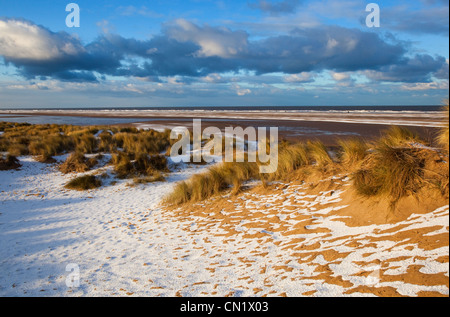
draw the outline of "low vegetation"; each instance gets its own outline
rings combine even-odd
[[[327,173],[345,173],[351,177],[353,186],[357,193],[364,197],[384,197],[388,199],[393,209],[401,198],[413,195],[425,188],[439,191],[447,199],[449,195],[448,148],[448,122],[442,129],[437,138],[437,142],[442,149],[432,148],[416,134],[407,128],[394,126],[386,130],[379,139],[371,142],[357,138],[351,138],[339,140],[337,153],[332,154],[329,148],[319,141],[310,141],[306,143],[291,144],[283,143],[279,146],[278,169],[274,174],[259,174],[259,163],[222,163],[209,168],[204,174],[194,175],[191,179],[178,183],[172,193],[165,198],[164,202],[168,205],[176,206],[190,202],[197,202],[227,192],[234,193],[239,192],[243,183],[251,179],[262,180],[264,185],[266,181],[302,179],[306,175],[317,173],[323,176]],[[447,105],[443,111],[447,119],[449,109]]]
[[[448,116],[449,110],[448,102],[443,111],[446,122],[436,137],[436,143],[440,148],[433,148],[409,129],[395,126],[388,129],[376,140],[367,141],[360,138],[349,138],[338,140],[337,147],[329,148],[318,140],[295,144],[284,141],[279,144],[278,168],[274,174],[260,174],[261,163],[237,162],[222,163],[211,166],[206,171],[176,185],[172,193],[165,198],[164,202],[169,205],[180,205],[185,203],[201,201],[210,197],[226,193],[236,194],[241,191],[246,181],[259,179],[263,184],[274,181],[302,180],[308,176],[315,175],[319,177],[343,173],[351,177],[353,187],[357,193],[363,197],[386,197],[394,207],[403,197],[414,195],[424,187],[437,189],[448,198],[449,187],[448,156]],[[170,132],[142,131],[132,128],[122,128],[106,126],[88,127],[80,127],[64,125],[35,125],[0,122],[0,151],[8,154],[0,156],[0,170],[20,168],[20,163],[16,156],[31,155],[41,162],[53,162],[53,156],[69,154],[65,162],[59,165],[59,169],[63,174],[86,172],[98,165],[99,159],[95,155],[102,153],[111,153],[111,159],[109,163],[113,168],[116,177],[120,179],[132,179],[135,184],[141,184],[164,181],[164,174],[169,172],[167,154],[175,141],[170,139]],[[82,176],[71,181],[66,187],[78,190],[94,189],[101,185],[101,180],[94,176]]]
[[[149,155],[145,153],[140,153],[135,155],[131,155],[124,152],[119,152],[114,154],[112,158],[110,163],[114,166],[114,170],[117,177],[121,179],[132,178],[143,176],[148,176],[152,177],[158,172],[168,172],[168,162],[166,157],[162,155]]]
[[[100,179],[93,175],[86,175],[84,176],[76,177],[64,186],[68,189],[82,191],[94,189],[98,188],[102,186],[102,183]]]
[[[107,153],[112,155],[111,162],[118,178],[134,179],[136,183],[147,183],[165,180],[162,173],[169,171],[167,157],[159,154],[165,152],[174,141],[170,139],[170,131],[161,132],[140,130],[131,127],[121,128],[113,126],[91,126],[87,127],[66,125],[47,124],[39,125],[33,125],[25,123],[16,123],[0,122],[0,130],[2,134],[0,138],[0,152],[8,153],[7,157],[0,157],[0,169],[12,169],[20,167],[19,161],[15,157],[28,155],[32,156],[36,161],[44,163],[56,163],[54,156],[68,154],[67,159],[57,167],[63,174],[88,172],[98,165],[100,156]],[[68,188],[81,189],[89,189],[99,183],[92,178],[84,177],[68,184]]]
[[[348,168],[357,168],[360,164],[366,157],[368,155],[369,145],[365,140],[358,138],[350,138],[348,139],[342,139],[338,141],[339,147],[340,145],[340,150],[338,154],[340,160],[342,164]]]
[[[63,173],[65,174],[72,173],[86,172],[93,168],[96,164],[97,166],[98,161],[95,157],[88,159],[83,153],[79,152],[74,152],[68,157],[64,163],[59,166],[59,170]]]
[[[22,166],[19,161],[16,157],[11,155],[7,155],[6,158],[4,155],[0,155],[0,169],[1,171],[8,170],[17,169],[21,167]]]
[[[440,146],[445,150],[448,152],[449,150],[449,116],[450,110],[448,98],[445,102],[446,105],[443,107],[444,119],[443,125],[437,137],[437,141]]]

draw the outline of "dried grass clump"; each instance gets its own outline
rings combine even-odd
[[[89,154],[96,153],[98,145],[98,142],[96,138],[91,134],[85,133],[75,139],[75,151],[80,152],[85,154]]]
[[[136,184],[145,184],[158,182],[162,182],[166,181],[165,177],[164,176],[161,172],[157,171],[156,171],[151,175],[150,176],[138,177],[134,178],[133,181]]]
[[[129,178],[144,176],[149,176],[151,177],[155,175],[155,172],[168,172],[168,162],[166,157],[162,155],[150,155],[143,153],[138,153],[132,161],[132,155],[123,152],[119,152],[114,154],[110,163],[114,166],[115,174],[116,172],[117,177],[122,179]]]
[[[5,156],[1,154],[0,159],[0,170],[2,171],[16,169],[20,168],[23,165],[21,165],[19,160],[14,156],[10,155]]]
[[[332,158],[329,153],[325,145],[320,141],[308,141],[307,144],[308,155],[313,163],[314,164],[319,167],[323,167],[327,165],[332,164],[334,163]]]
[[[68,189],[81,191],[94,189],[98,188],[102,186],[102,181],[95,176],[91,175],[86,175],[84,176],[78,177],[72,180],[64,186]]]
[[[425,144],[425,142],[414,132],[407,128],[403,127],[395,126],[391,126],[389,129],[385,130],[381,137],[377,142],[378,144],[382,145],[384,144],[393,147],[402,147],[409,146],[413,144]]]
[[[348,139],[342,139],[337,141],[340,147],[339,157],[341,163],[348,167],[356,167],[365,159],[368,154],[369,146],[365,141],[359,138],[352,138]]]
[[[197,202],[219,194],[225,190],[231,189],[233,194],[239,193],[242,183],[253,178],[259,177],[259,171],[257,163],[241,162],[226,162],[209,168],[207,172],[195,175],[188,180],[180,183],[176,186],[172,193],[165,197],[164,202],[169,205],[180,205],[189,202]]]
[[[278,167],[275,173],[271,174],[265,175],[266,180],[283,180],[292,177],[292,173],[300,168],[312,164],[312,158],[310,157],[308,148],[306,144],[300,143],[299,144],[287,145],[281,146],[279,150],[278,157]]]
[[[366,197],[377,196],[387,196],[391,201],[391,205],[395,206],[400,199],[406,196],[416,193],[424,184],[423,174],[424,160],[420,154],[421,149],[393,147],[387,144],[379,144],[374,151],[366,160],[358,171],[353,175],[353,185],[358,193]]]
[[[129,178],[133,173],[134,169],[133,170],[133,165],[130,158],[126,153],[122,152],[118,152],[112,156],[111,163],[114,167],[114,171],[115,171],[117,177],[121,179]]]
[[[447,104],[443,107],[442,111],[444,119],[444,123],[438,134],[437,138],[437,142],[444,150],[449,151],[449,116],[450,110],[449,103],[448,99],[443,103]]]
[[[85,172],[91,170],[94,166],[98,164],[98,162],[96,158],[89,158],[91,159],[86,158],[84,154],[79,152],[74,152],[68,157],[64,163],[59,166],[59,170],[63,173],[66,174],[76,172],[76,173]]]

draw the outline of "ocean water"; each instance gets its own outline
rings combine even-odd
[[[109,111],[125,110],[134,111],[157,110],[185,110],[208,111],[365,111],[369,112],[378,111],[440,111],[442,106],[431,105],[409,106],[396,105],[394,106],[376,105],[372,106],[347,106],[342,106],[193,106],[189,107],[185,106],[169,107],[110,107],[106,108],[102,107],[94,108],[43,108],[35,109],[31,108],[11,109],[0,109],[0,111],[6,111],[10,110],[14,111],[19,110],[29,111],[38,110],[64,111],[66,110],[89,111],[100,111],[98,110]]]
[[[0,114],[0,121],[7,122],[27,123],[34,124],[45,124],[78,125],[82,126],[87,125],[111,125],[122,124],[135,123],[140,121],[136,118],[108,118],[68,116],[57,116],[35,115],[31,116],[25,115],[13,115],[8,114],[6,115]],[[142,117],[140,120],[142,121]]]

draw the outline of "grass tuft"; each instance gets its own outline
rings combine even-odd
[[[395,147],[387,144],[380,144],[375,149],[374,153],[370,155],[361,168],[354,175],[353,180],[353,184],[358,193],[367,197],[384,195],[390,198],[393,208],[401,198],[415,193],[422,187],[424,182],[423,175],[424,159],[419,156],[420,149]]]
[[[59,166],[59,170],[63,173],[66,174],[74,172],[85,172],[91,170],[98,162],[95,158],[87,159],[83,153],[78,152],[74,152],[68,157],[64,163]]]
[[[386,145],[392,147],[402,147],[409,146],[414,143],[426,144],[416,133],[404,127],[395,126],[391,126],[389,129],[385,130],[380,138],[377,143],[382,146],[382,145]]]
[[[348,139],[342,139],[337,141],[340,147],[339,157],[341,163],[347,166],[357,166],[365,159],[368,154],[369,146],[365,141],[359,138],[352,138]]]
[[[198,202],[213,196],[219,194],[225,190],[231,189],[231,193],[234,194],[238,193],[241,189],[242,183],[253,178],[259,177],[258,166],[256,163],[242,162],[225,162],[211,167],[204,173],[193,175],[188,181],[184,181],[176,185],[176,186],[172,193],[165,197],[164,202],[169,205],[178,205],[190,202]]]
[[[65,185],[65,188],[73,190],[76,190],[81,191],[95,189],[101,187],[102,183],[100,179],[99,180],[96,176],[90,175],[85,175],[87,176],[83,176],[75,178]]]
[[[325,145],[320,141],[308,141],[307,143],[308,153],[311,159],[314,163],[317,166],[322,167],[334,163]]]
[[[1,171],[8,170],[17,169],[21,167],[20,161],[14,156],[10,155],[7,155],[6,158],[2,155],[0,157],[0,169]]]
[[[449,151],[449,116],[450,110],[449,103],[448,99],[444,102],[447,104],[443,107],[442,111],[444,119],[444,123],[438,134],[437,138],[437,142],[444,150]]]

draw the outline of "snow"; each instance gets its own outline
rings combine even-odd
[[[59,295],[97,295],[112,294],[128,286],[131,281],[142,276],[145,262],[153,268],[151,276],[172,275],[167,264],[153,264],[164,260],[177,244],[179,237],[174,236],[171,244],[165,235],[174,224],[161,223],[158,205],[162,197],[170,191],[175,182],[188,178],[194,173],[199,172],[199,168],[188,168],[174,172],[168,178],[168,182],[150,184],[133,187],[127,186],[128,181],[120,181],[116,186],[106,186],[98,190],[83,192],[65,190],[63,186],[75,175],[63,175],[54,168],[35,162],[30,158],[20,157],[23,168],[19,171],[0,171],[0,237],[1,241],[0,262],[0,296]],[[80,268],[82,279],[90,280],[78,289],[73,290],[66,287],[66,266],[71,263],[76,263]],[[142,223],[146,226],[139,229],[150,233],[145,238],[137,235],[138,226],[130,223]],[[90,285],[96,285],[95,289]]]
[[[55,166],[41,164],[28,157],[19,157],[23,167],[18,171],[0,171],[0,296],[223,296],[227,295],[242,296],[278,295],[299,296],[306,292],[315,291],[314,296],[370,296],[362,293],[346,294],[348,287],[321,279],[319,268],[327,265],[332,277],[341,277],[355,287],[362,286],[395,287],[400,294],[414,296],[420,291],[435,291],[448,295],[448,285],[414,285],[401,281],[380,281],[381,262],[385,261],[383,275],[404,274],[410,265],[422,265],[420,272],[426,274],[443,274],[448,277],[448,264],[437,261],[439,257],[448,256],[448,246],[430,250],[422,249],[415,243],[398,243],[389,239],[388,234],[382,232],[399,226],[403,231],[425,227],[436,228],[427,235],[448,233],[448,206],[444,206],[431,213],[415,215],[399,224],[375,226],[349,227],[337,217],[328,214],[346,206],[338,205],[342,191],[323,192],[315,196],[305,194],[306,186],[279,183],[286,188],[272,195],[245,193],[237,199],[228,197],[235,209],[207,211],[208,219],[194,215],[177,217],[177,210],[167,211],[160,206],[162,197],[171,191],[176,183],[204,170],[204,166],[179,165],[167,178],[167,182],[130,186],[130,180],[118,180],[116,185],[111,185],[112,177],[104,180],[104,186],[99,189],[83,192],[66,190],[63,185],[76,175],[64,175],[57,171]],[[69,287],[66,283],[71,272],[65,270],[71,263],[79,267],[80,287]],[[297,234],[294,230],[307,215],[313,222],[305,224],[306,231]],[[348,255],[331,262],[324,253],[331,251]],[[112,173],[107,166],[91,173]],[[199,210],[207,210],[208,202],[198,204]],[[348,245],[351,240],[362,244],[359,248]],[[222,223],[220,219],[224,214],[231,220]],[[360,272],[373,272],[366,277]],[[318,244],[313,252],[307,249]],[[280,223],[272,223],[275,218]]]

